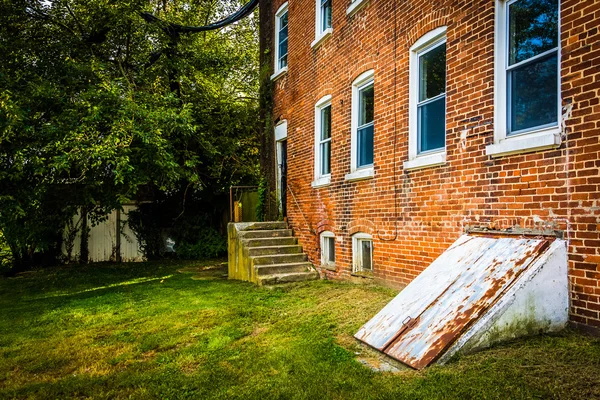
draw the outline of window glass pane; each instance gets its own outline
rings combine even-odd
[[[331,152],[330,148],[332,142],[328,141],[327,142],[321,143],[320,147],[321,149],[321,175],[325,175],[330,174],[330,164]]]
[[[331,137],[331,106],[328,106],[321,109],[321,140],[325,140]]]
[[[358,130],[357,135],[358,149],[358,159],[357,166],[359,167],[373,164],[373,159],[374,147],[373,140],[374,128],[373,123],[367,126]]]
[[[287,28],[288,23],[288,14],[286,11],[280,18],[280,30],[284,29],[282,28]],[[287,38],[287,29],[285,31]]]
[[[360,127],[365,124],[372,122],[374,118],[374,92],[373,83],[368,86],[360,90],[359,95],[359,115],[358,126]]]
[[[511,132],[554,123],[558,122],[558,97],[557,56],[553,55],[518,67],[509,72],[510,92],[509,98],[510,116],[510,128]]]
[[[288,41],[288,14],[286,11],[280,18],[279,43],[278,42],[279,50],[279,68],[283,68],[283,67],[287,66]]]
[[[558,0],[522,0],[512,3],[509,7],[509,65],[528,59],[558,46]]]
[[[321,0],[321,16],[322,20],[321,29],[323,31],[331,27],[332,1],[330,0]]]
[[[324,239],[327,244],[327,261],[331,263],[335,263],[335,247],[334,238],[330,237]]]
[[[418,153],[443,148],[445,145],[445,96],[434,101],[418,106]]]
[[[445,92],[446,70],[446,44],[444,43],[427,52],[419,57],[419,102],[435,97]]]
[[[362,240],[358,243],[360,244],[361,252],[362,269],[365,270],[372,270],[372,261],[371,252],[372,248],[371,246],[372,242],[367,240]]]

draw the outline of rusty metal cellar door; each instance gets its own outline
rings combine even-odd
[[[416,369],[422,369],[436,360],[461,334],[469,326],[487,310],[547,248],[552,239],[515,237],[496,237],[463,235],[375,316],[356,333],[355,337],[393,358]]]

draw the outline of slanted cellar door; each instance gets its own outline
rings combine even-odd
[[[416,369],[422,369],[433,362],[478,318],[496,302],[550,245],[552,238],[498,237],[463,235],[373,318],[356,333],[355,337],[391,357]]]

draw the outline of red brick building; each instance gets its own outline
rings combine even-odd
[[[268,41],[273,99],[272,116],[276,146],[279,193],[289,222],[312,262],[329,278],[371,279],[398,287],[411,281],[470,226],[560,231],[568,241],[572,323],[600,329],[600,2],[564,0],[408,1],[394,0],[273,0],[261,3],[262,34],[271,33]]]

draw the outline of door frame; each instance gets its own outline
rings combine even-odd
[[[284,203],[282,197],[285,188],[281,188],[282,170],[283,142],[287,141],[287,120],[281,120],[275,127],[274,132],[276,148],[275,147],[276,155],[276,184],[278,207],[284,217],[286,213],[283,209],[283,205]],[[287,163],[287,150],[286,152],[286,165]]]

